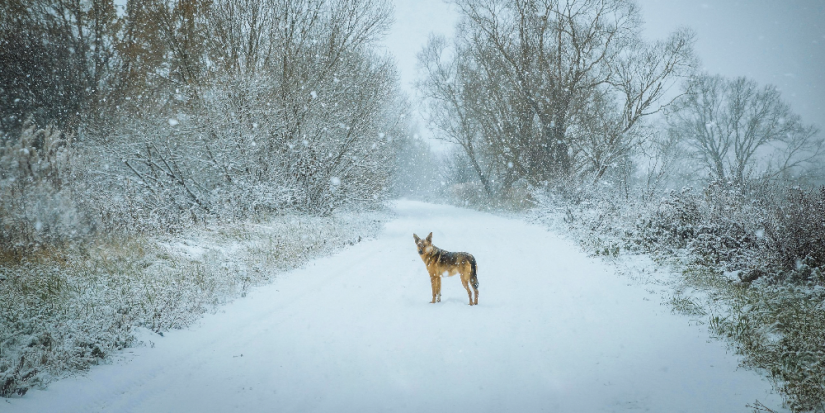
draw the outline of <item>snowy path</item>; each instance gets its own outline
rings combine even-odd
[[[722,343],[707,340],[706,333],[658,303],[658,297],[616,275],[610,267],[583,254],[577,246],[537,226],[477,212],[402,200],[395,205],[399,217],[388,223],[378,239],[365,242],[278,277],[274,282],[206,317],[194,328],[151,337],[156,348],[133,348],[130,362],[95,367],[87,375],[55,382],[45,391],[31,391],[23,398],[0,401],[1,412],[314,412],[447,412],[608,412],[617,411],[688,412],[744,412],[755,399],[778,407],[778,396],[768,394],[770,385],[753,371],[737,370],[737,358],[726,353]],[[457,276],[443,280],[443,303],[430,305],[430,282],[414,247],[412,232],[424,235],[433,230],[434,244],[444,249],[470,251],[479,261],[480,306],[470,307]]]

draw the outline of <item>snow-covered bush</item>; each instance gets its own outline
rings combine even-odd
[[[91,230],[90,217],[77,205],[77,196],[71,184],[73,164],[76,160],[71,137],[52,127],[40,129],[32,125],[27,125],[16,139],[8,137],[0,148],[0,243],[2,252],[22,253],[47,245],[60,244],[86,235]]]
[[[763,244],[760,234],[763,227],[764,211],[748,199],[744,191],[750,190],[745,188],[714,183],[709,186],[700,194],[689,188],[678,191],[672,191],[661,199],[654,213],[639,226],[638,234],[648,251],[657,251],[664,247],[671,250],[685,249],[707,264],[731,271],[739,271],[766,263],[760,261],[755,262]]]
[[[384,68],[370,72],[370,63],[363,61],[355,79],[342,74],[309,92],[303,91],[286,102],[278,98],[277,79],[265,76],[217,82],[199,92],[201,99],[191,107],[172,113],[163,110],[138,118],[131,116],[119,130],[121,137],[112,145],[112,164],[119,164],[120,173],[136,183],[147,195],[138,199],[146,204],[140,209],[178,216],[183,211],[194,217],[206,215],[235,219],[262,213],[281,213],[294,210],[324,215],[337,208],[380,204],[386,197],[395,160],[396,142],[401,140],[398,116],[389,112],[399,107],[390,92],[393,80]],[[299,104],[300,123],[294,126],[288,111],[293,104]]]
[[[191,75],[182,81],[173,76],[137,97],[124,102],[121,110],[112,116],[109,129],[90,131],[89,148],[107,159],[99,164],[113,168],[99,178],[112,181],[114,200],[127,193],[129,209],[139,211],[139,226],[160,220],[167,227],[210,218],[239,219],[257,214],[299,211],[323,216],[339,208],[374,207],[385,199],[394,167],[397,143],[406,135],[405,105],[397,90],[395,69],[390,58],[374,51],[374,44],[390,21],[391,11],[386,1],[339,0],[220,2],[189,10],[198,15],[195,35],[202,36],[204,44],[187,52],[194,53],[187,65],[193,66]],[[120,206],[115,214],[131,219]]]
[[[777,205],[772,205],[769,218],[765,223],[765,234],[768,240],[768,247],[778,265],[787,271],[799,270],[803,265],[812,268],[820,268],[825,270],[825,187],[820,187],[818,191],[808,191],[793,187],[785,192],[785,201]],[[821,284],[825,285],[825,280],[818,280]]]
[[[130,14],[108,16],[120,22],[110,30],[126,27],[129,34],[108,33],[114,42],[123,37],[128,45],[111,49],[112,57],[124,71],[102,79],[97,88],[113,94],[99,99],[109,109],[79,114],[73,125],[77,138],[70,151],[57,131],[48,155],[27,148],[50,133],[27,129],[21,137],[4,138],[0,205],[4,245],[28,246],[57,241],[90,233],[180,231],[195,222],[240,220],[256,215],[297,211],[324,216],[337,209],[379,208],[389,192],[399,144],[409,133],[406,104],[398,92],[394,63],[374,47],[393,16],[388,1],[338,0],[286,0],[254,2],[136,4]],[[44,3],[27,11],[35,22],[40,15],[62,15],[63,6]],[[151,21],[185,14],[192,25],[152,25]],[[76,22],[82,38],[81,16],[66,15]],[[175,44],[182,37],[198,41]],[[25,172],[24,165],[36,165]]]

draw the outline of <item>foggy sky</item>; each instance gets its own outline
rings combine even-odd
[[[825,129],[825,0],[716,0],[712,1],[678,0],[640,0],[647,36],[653,38],[662,38],[676,27],[685,26],[692,28],[697,33],[696,52],[701,60],[703,69],[712,74],[719,74],[730,77],[746,76],[755,80],[761,85],[772,84],[779,88],[783,97],[802,118],[805,123],[813,123]]]
[[[645,35],[651,39],[662,39],[678,27],[685,26],[692,28],[697,34],[696,51],[705,71],[730,77],[746,76],[756,80],[760,85],[775,84],[781,91],[783,97],[802,118],[803,122],[825,128],[825,0],[718,0],[710,1],[680,0],[638,0],[645,23]],[[417,76],[416,55],[423,47],[430,32],[451,37],[458,14],[453,6],[439,0],[395,0],[395,23],[385,41],[386,48],[396,59],[402,86],[409,96],[414,96],[413,83]],[[424,122],[420,121],[423,135],[428,136]]]

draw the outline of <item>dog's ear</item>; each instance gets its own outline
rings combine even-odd
[[[432,241],[432,234],[433,236],[432,232],[430,232],[426,239],[426,241],[431,243]]]
[[[414,232],[413,236],[416,243],[417,243],[421,240],[420,239]]]

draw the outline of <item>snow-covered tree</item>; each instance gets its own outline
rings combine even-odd
[[[648,44],[639,37],[642,25],[635,2],[623,0],[522,0],[513,2],[494,0],[456,0],[463,17],[452,45],[435,37],[419,57],[426,74],[420,88],[430,100],[433,121],[446,139],[461,145],[476,168],[480,179],[489,192],[493,174],[504,187],[521,178],[534,182],[553,180],[571,174],[584,174],[598,181],[610,167],[621,162],[638,143],[647,137],[642,120],[670,103],[669,90],[684,75],[689,74],[695,64],[692,52],[693,34],[688,30],[679,30],[663,41]]]
[[[714,180],[741,183],[749,178],[766,177],[792,178],[814,172],[825,150],[822,137],[818,136],[819,129],[812,125],[805,125],[782,98],[780,92],[773,86],[759,86],[755,81],[742,77],[733,79],[703,74],[693,78],[685,84],[683,97],[668,117],[670,135],[690,149],[706,174]]]
[[[1,5],[2,43],[16,46],[0,50],[3,88],[3,143],[10,148],[22,141],[20,119],[31,118],[36,124],[55,123],[58,136],[67,131],[77,137],[73,150],[74,163],[64,192],[72,195],[69,204],[95,217],[96,228],[111,230],[175,230],[191,222],[215,217],[238,219],[261,213],[296,211],[325,215],[338,208],[376,206],[388,195],[399,143],[408,133],[405,103],[398,93],[394,64],[374,47],[389,25],[393,10],[386,0],[321,0],[129,1],[118,7],[110,0],[64,0],[53,2],[15,0]]]

